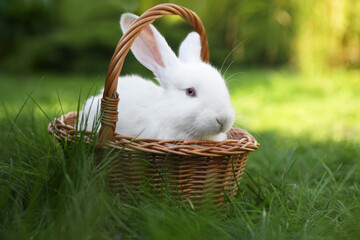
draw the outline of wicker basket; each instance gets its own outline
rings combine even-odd
[[[117,191],[121,190],[125,184],[135,191],[145,182],[150,184],[154,191],[158,193],[163,190],[164,183],[173,195],[185,201],[191,200],[194,204],[198,204],[205,199],[209,198],[217,204],[223,204],[226,195],[234,195],[238,188],[240,180],[244,171],[249,153],[256,150],[259,146],[252,136],[240,129],[232,128],[227,134],[229,139],[221,142],[200,140],[194,141],[151,139],[139,139],[114,133],[117,121],[119,96],[116,91],[118,78],[126,56],[133,42],[143,29],[157,19],[164,15],[179,15],[189,22],[196,32],[200,34],[202,47],[201,54],[203,61],[208,62],[209,56],[207,39],[204,27],[196,14],[186,8],[172,4],[161,4],[148,10],[135,21],[130,28],[121,38],[112,57],[105,83],[105,87],[101,105],[103,116],[101,120],[101,128],[98,135],[98,152],[109,147],[117,157],[112,162],[112,169],[110,175],[110,182],[113,189]],[[55,119],[49,124],[48,131],[61,141],[74,141],[78,136],[76,129],[77,112],[72,112]],[[84,137],[90,139],[92,134],[86,131]]]

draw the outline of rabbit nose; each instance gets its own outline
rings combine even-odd
[[[220,130],[219,128],[220,132],[223,132],[224,130],[225,119],[223,118],[218,119],[220,118],[216,118],[216,120],[220,125]]]
[[[219,131],[221,132],[225,132],[229,130],[230,129],[232,124],[233,124],[234,117],[230,114],[226,113],[220,113],[216,118],[217,123],[220,125]]]

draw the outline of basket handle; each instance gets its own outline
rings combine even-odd
[[[110,140],[113,138],[118,118],[118,111],[119,96],[117,92],[116,93],[118,80],[125,58],[131,47],[134,41],[143,29],[159,18],[165,15],[178,15],[188,21],[195,31],[199,33],[201,41],[201,57],[204,62],[209,62],[209,54],[207,38],[205,29],[199,17],[192,11],[184,7],[173,4],[160,4],[146,11],[136,20],[132,24],[129,30],[122,36],[117,45],[114,53],[110,61],[109,67],[105,83],[104,93],[101,102],[101,111],[102,115],[101,124],[101,128],[99,134],[99,145],[102,146],[106,140]]]

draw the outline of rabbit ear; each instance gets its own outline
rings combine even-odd
[[[139,62],[154,73],[157,77],[161,76],[163,71],[168,68],[172,65],[178,60],[176,56],[172,50],[167,43],[163,36],[158,32],[154,26],[150,25],[141,31],[140,35],[136,38],[132,45],[131,49],[133,53]],[[120,23],[123,33],[127,32],[131,25],[139,16],[129,13],[124,13],[121,17]]]
[[[192,32],[188,34],[188,35],[185,39],[181,44],[179,51],[179,57],[181,61],[186,62],[201,61],[201,48],[200,37],[198,33],[196,32]]]

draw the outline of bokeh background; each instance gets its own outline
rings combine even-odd
[[[194,1],[184,0],[182,1],[169,1],[188,7],[198,14],[206,27],[209,38],[212,62],[216,65],[221,65],[232,49],[231,60],[235,60],[234,66],[251,67],[290,67],[300,71],[325,71],[336,68],[360,68],[360,2],[356,0],[341,1],[337,0],[323,0],[315,1],[309,0],[297,1],[275,0],[228,0],[216,1],[198,0]],[[121,13],[127,10],[138,14],[163,1],[145,0],[109,0],[97,1],[75,0],[0,0],[0,57],[1,71],[18,72],[61,72],[88,74],[104,73],[115,46],[122,34],[118,24]],[[186,23],[178,18],[167,17],[155,23],[172,46],[176,46],[190,29]]]

